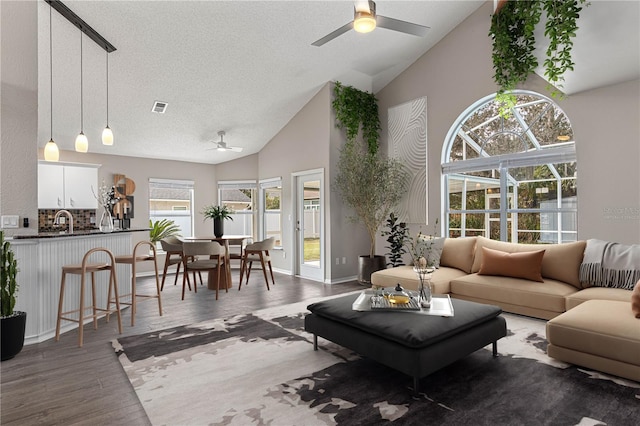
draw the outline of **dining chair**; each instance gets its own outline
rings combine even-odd
[[[182,250],[183,242],[178,238],[174,236],[171,236],[160,240],[162,249],[166,253],[161,286],[161,291],[163,290],[166,276],[170,266],[176,265],[176,270],[174,282],[174,285],[177,285],[177,281],[183,261],[182,256]],[[202,286],[203,283],[201,275],[200,276],[200,283]],[[193,273],[195,283],[195,270]],[[190,282],[189,287],[190,289]]]
[[[275,237],[271,237],[264,240],[250,244],[245,246],[241,265],[239,291],[241,288],[243,278],[246,270],[246,279],[248,284],[251,269],[253,261],[260,261],[268,291],[270,290],[269,281],[267,276],[265,262],[268,264],[272,282],[275,286],[275,282],[270,257],[269,250],[273,249],[275,242]]]
[[[182,300],[184,300],[185,291],[185,287],[189,280],[188,272],[191,271],[197,272],[206,271],[211,274],[215,271],[217,272],[216,293],[216,300],[218,300],[221,277],[226,281],[228,263],[227,265],[225,247],[215,241],[196,241],[192,242],[183,242],[182,256],[184,272],[183,275]],[[197,294],[197,287],[194,276],[194,290]],[[197,256],[207,256],[207,258],[197,258]],[[227,285],[224,290],[228,292]],[[190,260],[193,258],[197,260]]]

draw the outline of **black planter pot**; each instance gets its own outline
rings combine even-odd
[[[14,315],[9,317],[0,318],[1,334],[1,362],[15,357],[23,348],[27,316],[26,312],[18,311],[14,311]]]
[[[371,276],[375,271],[386,269],[386,257],[381,255],[377,255],[372,258],[369,255],[359,256],[359,263],[358,280],[361,284],[366,285],[371,285]]]
[[[214,229],[214,235],[218,238],[222,237],[224,234],[224,219],[222,218],[215,218],[213,219]]]

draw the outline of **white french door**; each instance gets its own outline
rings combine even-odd
[[[294,173],[293,178],[295,190],[295,209],[294,232],[296,245],[295,249],[296,257],[295,263],[296,275],[312,280],[324,282],[325,277],[324,270],[324,248],[325,244],[324,229],[324,171],[320,169]]]

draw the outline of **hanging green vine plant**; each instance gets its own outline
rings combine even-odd
[[[545,35],[550,42],[544,63],[546,77],[550,83],[549,88],[553,97],[561,96],[563,73],[568,69],[573,70],[574,64],[570,56],[577,27],[576,22],[585,0],[549,0],[515,1],[511,0],[504,3],[502,8],[493,15],[489,35],[493,41],[492,59],[495,73],[494,80],[499,88],[495,99],[500,105],[500,115],[510,116],[511,108],[515,106],[516,98],[512,92],[518,84],[524,82],[530,74],[534,73],[538,63],[535,53],[535,29],[540,20],[543,8],[547,16]]]
[[[380,124],[378,113],[378,107],[376,97],[371,93],[362,91],[350,86],[344,86],[340,82],[336,82],[334,88],[334,98],[332,106],[336,116],[336,121],[338,128],[345,129],[347,138],[350,141],[355,140],[361,128],[363,137],[367,144],[369,152],[374,155],[377,153],[379,140]]]
[[[489,34],[493,40],[493,51],[492,56],[495,74],[494,79],[499,88],[496,99],[500,106],[500,114],[507,117],[516,102],[516,97],[512,92],[518,83],[524,82],[537,66],[538,62],[534,54],[535,46],[534,30],[540,19],[541,11],[540,1],[507,1],[499,12],[493,15]]]
[[[573,47],[573,39],[576,35],[578,27],[576,23],[585,0],[564,1],[550,0],[544,1],[544,9],[547,15],[548,19],[545,26],[545,35],[549,40],[549,45],[546,52],[547,59],[544,60],[545,75],[550,84],[548,87],[554,97],[563,96],[563,92],[559,91],[563,88],[564,74],[567,70],[574,70],[574,63],[571,56],[571,51]]]

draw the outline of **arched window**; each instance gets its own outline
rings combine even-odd
[[[550,99],[537,93],[528,91],[515,91],[517,102],[509,117],[500,117],[494,94],[481,99],[461,114],[449,131],[444,146],[442,156],[443,213],[445,234],[451,237],[480,235],[497,240],[525,243],[559,243],[577,240],[577,174],[575,146],[571,125],[564,112]]]

